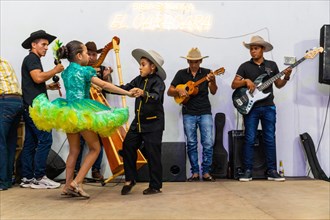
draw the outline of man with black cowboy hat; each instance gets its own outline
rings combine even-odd
[[[24,109],[23,115],[25,123],[25,135],[24,146],[21,154],[22,174],[22,178],[21,187],[29,187],[38,189],[51,188],[58,188],[60,184],[49,179],[46,175],[46,163],[49,151],[51,149],[52,141],[52,134],[49,132],[41,131],[36,127],[29,114],[29,106],[31,106],[34,98],[43,93],[47,94],[47,89],[56,90],[60,88],[59,84],[54,82],[50,84],[46,85],[46,81],[50,79],[56,74],[61,72],[65,69],[62,64],[58,64],[52,69],[48,71],[44,71],[41,62],[40,58],[46,55],[48,49],[48,45],[57,38],[49,34],[42,30],[38,30],[38,31],[31,33],[29,37],[21,44],[24,49],[29,49],[29,54],[24,58],[21,69],[22,75],[22,85]]]
[[[276,122],[276,108],[273,100],[274,98],[272,85],[262,91],[265,93],[270,93],[270,95],[264,99],[257,101],[248,114],[243,115],[245,130],[245,139],[243,159],[245,170],[243,175],[239,179],[239,181],[246,182],[252,180],[254,145],[258,127],[259,121],[261,121],[263,136],[263,140],[265,147],[267,166],[267,174],[268,180],[281,181],[285,181],[285,178],[280,176],[277,171],[275,134]],[[250,44],[243,42],[243,45],[250,50],[250,54],[252,58],[248,61],[240,65],[231,86],[234,89],[245,87],[252,93],[256,88],[254,81],[262,74],[267,74],[264,81],[280,72],[275,62],[267,60],[263,57],[263,53],[270,51],[274,48],[270,43],[265,41],[261,36],[252,36]],[[287,81],[289,80],[292,69],[290,68],[284,71],[285,76],[283,79],[279,78],[274,83],[277,88],[281,88],[286,85]]]
[[[207,80],[199,85],[199,91],[195,96],[191,96],[188,101],[182,106],[183,122],[184,130],[187,142],[187,152],[191,166],[191,170],[192,176],[188,180],[189,182],[196,181],[200,180],[199,172],[200,174],[198,159],[198,151],[197,128],[198,126],[201,136],[201,143],[203,148],[202,159],[202,177],[203,181],[216,181],[209,173],[211,168],[213,152],[213,122],[210,102],[208,96],[210,91],[212,95],[216,94],[218,88],[216,82],[215,77],[211,70],[200,67],[203,59],[209,56],[202,56],[198,48],[192,48],[188,53],[188,55],[181,57],[187,60],[189,67],[178,71],[171,83],[171,85],[167,92],[168,96],[179,97],[186,97],[188,92],[184,89],[175,88],[180,84],[185,84],[189,81],[195,82],[205,77]]]

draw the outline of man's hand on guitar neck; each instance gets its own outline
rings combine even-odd
[[[210,72],[211,73],[207,74],[206,79],[209,83],[208,86],[212,95],[214,95],[216,92],[218,88],[216,84],[216,81],[215,76],[213,72],[214,71],[210,71]]]
[[[207,81],[213,83],[211,82],[215,82],[215,76],[211,70],[209,74],[207,74],[206,79]]]
[[[282,79],[280,78],[278,79],[274,82],[276,87],[279,88],[280,88],[284,87],[289,80],[290,80],[290,76],[292,71],[292,68],[288,67],[287,69],[283,70],[284,76],[284,78]]]
[[[290,68],[285,69],[283,72],[285,75],[284,79],[287,81],[290,79],[290,76],[292,72],[292,68],[288,67]]]

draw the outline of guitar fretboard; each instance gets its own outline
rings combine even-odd
[[[294,68],[304,61],[306,58],[304,57],[302,58],[284,70],[272,77],[263,83],[258,88],[259,91],[262,91],[270,86],[271,84],[284,75],[284,71],[289,68]]]
[[[225,73],[223,72],[225,71],[223,67],[221,68],[220,68],[214,71],[213,74],[217,76],[217,75]],[[194,85],[196,87],[200,84],[204,82],[205,80],[206,82],[207,76],[204,77],[195,82]]]

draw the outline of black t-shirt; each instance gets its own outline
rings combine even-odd
[[[272,61],[267,60],[263,60],[265,61],[259,65],[255,63],[254,63],[253,59],[250,60],[242,64],[241,65],[238,69],[236,74],[244,78],[245,79],[249,79],[254,82],[260,75],[265,74],[267,75],[262,80],[263,82],[272,77],[278,73],[279,73],[279,70],[276,63]],[[263,90],[263,93],[271,93],[268,97],[262,100],[257,101],[254,105],[253,107],[267,106],[274,105],[273,98],[274,100],[273,89],[273,85],[270,85],[269,87]]]
[[[198,115],[211,114],[211,106],[208,95],[209,93],[208,81],[206,80],[198,86],[199,90],[198,94],[194,96],[191,96],[189,100],[186,104],[182,106],[182,114]],[[204,77],[208,74],[210,73],[210,69],[202,68],[200,68],[194,78],[192,74],[191,73],[190,68],[185,68],[187,69],[182,69],[177,72],[172,82],[171,81],[171,85],[175,87],[180,84],[184,84],[188,82],[189,81],[193,81],[195,82]]]
[[[35,53],[31,52],[30,51],[29,55],[24,58],[21,69],[22,77],[22,81],[21,85],[22,85],[23,98],[24,104],[28,105],[32,105],[32,102],[35,97],[42,93],[46,93],[47,96],[47,91],[45,82],[39,84],[34,82],[30,74],[31,70],[40,69],[43,73],[43,69],[40,58]]]

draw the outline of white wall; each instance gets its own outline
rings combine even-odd
[[[114,30],[109,27],[115,13],[125,13],[132,18],[132,1],[61,1],[57,2],[37,1],[1,1],[1,30],[0,55],[11,62],[19,78],[22,60],[29,53],[20,46],[31,32],[41,29],[55,35],[65,43],[75,39],[85,42],[93,39],[100,47],[110,42],[113,36],[118,36],[121,40],[121,48],[120,53],[124,82],[128,82],[139,73],[137,64],[131,55],[131,51],[136,48],[153,49],[159,52],[165,59],[164,67],[167,72],[167,78],[165,82],[168,88],[172,79],[178,69],[187,67],[186,61],[179,57],[185,55],[191,47],[199,47],[203,55],[209,55],[209,58],[204,60],[202,66],[212,69],[216,69],[222,66],[226,67],[226,74],[217,78],[219,90],[215,96],[210,97],[212,103],[213,113],[222,112],[226,114],[226,121],[224,133],[224,146],[228,149],[227,131],[235,129],[240,129],[242,118],[238,115],[232,104],[231,98],[232,90],[230,86],[239,65],[250,58],[248,50],[241,45],[243,41],[249,42],[252,35],[260,35],[273,44],[275,50],[265,54],[266,58],[276,61],[281,71],[288,66],[283,65],[284,56],[294,56],[298,59],[304,56],[306,50],[319,46],[320,28],[325,24],[330,24],[329,12],[330,6],[328,1],[197,1],[185,2],[194,5],[196,13],[212,15],[212,25],[210,31],[196,32],[191,32],[176,30],[139,30],[131,28]],[[307,164],[299,138],[299,134],[306,132],[310,134],[317,148],[322,132],[322,128],[325,122],[324,134],[317,153],[320,164],[328,176],[330,175],[329,148],[329,115],[325,123],[327,102],[329,98],[330,86],[318,83],[318,57],[312,60],[307,60],[296,68],[288,84],[281,90],[275,89],[275,100],[277,107],[277,160],[283,160],[286,176],[306,176]],[[171,97],[165,96],[166,126],[163,141],[184,141],[181,112],[180,108]],[[43,68],[47,70],[53,67],[52,52],[50,48],[46,57],[42,58]],[[55,131],[53,148],[58,150],[65,139],[65,135]],[[116,63],[114,53],[110,52],[104,63],[112,66]],[[127,102],[133,117],[134,100],[129,98]],[[49,92],[51,100],[58,97],[58,92]],[[119,98],[111,97],[111,103],[121,104]],[[68,146],[65,142],[64,150],[60,152],[65,159]],[[118,78],[114,72],[114,81],[118,83]],[[109,168],[104,164],[105,170],[109,173]],[[133,22],[128,20],[128,25]]]

